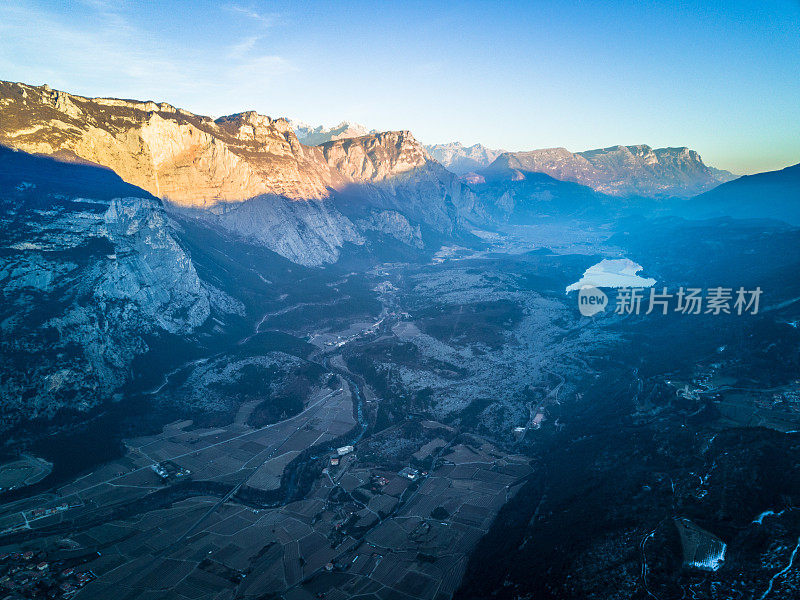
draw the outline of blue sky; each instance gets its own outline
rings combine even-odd
[[[516,150],[562,146],[574,151],[620,144],[693,147],[712,165],[745,174],[800,163],[800,1],[574,2],[338,2],[135,2],[95,0],[63,2],[7,0],[0,5],[0,79],[42,84],[89,96],[110,96],[164,101],[203,114],[218,116],[247,109],[328,126],[349,119],[377,129],[409,129],[424,143],[458,141]]]

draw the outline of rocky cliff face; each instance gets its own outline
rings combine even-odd
[[[332,141],[321,145],[320,149],[327,164],[342,176],[345,183],[355,183],[378,182],[426,166],[432,159],[422,146],[417,142],[409,131],[396,131],[368,135],[355,138]]]
[[[111,168],[125,180],[177,205],[198,207],[210,206],[223,202],[240,201],[262,194],[276,194],[292,199],[319,199],[328,197],[333,177],[328,167],[298,141],[288,122],[248,112],[223,117],[215,121],[162,103],[97,98],[91,99],[58,91],[16,83],[0,82],[0,106],[3,116],[0,126],[0,144],[32,153],[71,156]]]
[[[441,234],[451,235],[457,232],[465,222],[477,217],[474,194],[456,176],[430,157],[424,147],[407,131],[376,134],[326,143],[318,147],[328,164],[342,176],[344,183],[338,185],[335,201],[344,214],[372,224],[372,228],[386,232],[401,221],[389,214],[398,213],[413,225],[421,225]],[[404,227],[392,234],[399,239],[408,239],[408,230]]]
[[[247,111],[214,120],[161,103],[83,97],[24,84],[0,82],[0,144],[30,153],[53,155],[64,160],[82,160],[107,167],[129,182],[168,202],[168,208],[211,222],[304,265],[320,265],[337,260],[344,243],[364,243],[358,227],[350,218],[355,214],[367,230],[379,230],[419,246],[419,238],[408,232],[421,224],[442,232],[453,232],[462,218],[461,209],[470,205],[469,193],[452,174],[443,169],[407,131],[379,133],[329,141],[313,148],[300,143],[289,122]],[[349,125],[329,134],[335,138],[355,132]],[[386,209],[397,213],[404,218],[387,217]]]
[[[66,405],[76,411],[85,411],[112,397],[129,379],[132,360],[147,351],[150,335],[176,335],[190,338],[213,317],[243,313],[242,304],[200,278],[187,251],[178,239],[177,228],[156,198],[123,183],[110,172],[90,166],[69,165],[4,149],[0,151],[0,227],[5,231],[0,254],[0,350],[4,358],[0,388],[6,417],[47,418]],[[15,423],[4,422],[2,429]]]
[[[349,242],[360,246],[364,241],[356,226],[334,206],[330,200],[289,201],[279,196],[263,195],[244,202],[219,205],[209,210],[193,209],[182,209],[180,214],[215,224],[253,243],[266,247],[295,263],[308,266],[317,266],[338,261],[343,244]]]
[[[480,144],[465,146],[459,142],[453,142],[445,144],[428,145],[424,147],[434,159],[456,174],[462,175],[485,168],[506,151],[488,148]]]
[[[564,148],[555,148],[502,154],[481,175],[521,180],[526,172],[545,173],[557,179],[580,183],[600,192],[616,196],[679,197],[688,197],[705,191],[734,178],[733,174],[706,166],[698,153],[687,148],[665,148],[653,149],[645,145],[619,146],[576,153],[572,153]]]
[[[408,131],[380,133],[328,142],[307,150],[310,156],[331,170],[331,194],[330,198],[292,201],[273,195],[263,195],[242,203],[219,204],[210,210],[190,210],[192,216],[216,222],[227,229],[268,247],[288,259],[303,265],[315,266],[336,261],[345,243],[361,245],[367,232],[378,231],[416,248],[423,248],[420,224],[445,235],[453,233],[471,211],[473,200],[471,193],[455,176],[433,160]]]

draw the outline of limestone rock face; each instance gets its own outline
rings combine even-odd
[[[319,147],[328,165],[342,176],[345,184],[350,183],[378,182],[427,165],[432,159],[422,145],[417,142],[409,131],[393,131],[334,141],[323,144]]]
[[[345,185],[338,190],[334,199],[340,212],[362,224],[365,218],[372,220],[372,213],[390,211],[401,214],[413,225],[419,225],[447,236],[456,235],[476,216],[474,193],[454,175],[439,164],[431,160],[421,166],[404,170],[392,176],[376,177],[375,181]],[[370,172],[371,167],[367,166],[364,171]]]
[[[365,243],[354,224],[337,210],[330,200],[291,201],[279,196],[263,195],[241,203],[219,205],[210,210],[189,209],[181,212],[188,216],[213,223],[253,243],[264,246],[295,263],[308,266],[318,266],[334,262],[339,258],[341,247],[347,242],[359,245]]]
[[[705,165],[698,153],[685,147],[654,149],[645,145],[619,146],[573,153],[564,148],[554,148],[502,154],[480,174],[496,178],[503,174],[511,180],[522,180],[527,172],[544,173],[559,180],[580,183],[602,193],[617,196],[665,197],[669,196],[688,197],[710,189],[735,177],[731,174]]]
[[[413,226],[409,223],[408,219],[398,212],[389,210],[376,210],[367,217],[358,221],[359,227],[365,230],[371,230],[386,234],[402,242],[407,245],[419,248],[423,248],[424,246],[419,225]]]
[[[171,333],[185,334],[202,325],[211,313],[212,297],[201,281],[188,254],[182,248],[175,235],[174,226],[162,208],[152,201],[140,198],[114,198],[104,214],[99,233],[105,236],[114,247],[114,258],[106,263],[102,277],[95,289],[95,297],[102,305],[135,298],[139,310],[146,320]]]
[[[377,223],[397,225],[396,237],[418,247],[421,238],[412,233],[420,225],[448,235],[458,230],[474,206],[474,195],[452,174],[435,161],[408,131],[392,131],[330,141],[314,147],[301,144],[287,120],[271,118],[251,111],[229,115],[214,120],[162,103],[100,98],[92,99],[24,84],[0,82],[0,145],[35,154],[51,155],[61,160],[92,163],[112,170],[126,181],[166,201],[167,208],[219,225],[228,231],[269,248],[295,262],[314,266],[337,261],[344,243],[363,244],[359,226],[374,230]],[[384,211],[392,211],[405,218],[408,228],[397,219],[386,221]],[[332,137],[353,133],[348,124]]]
[[[4,232],[0,265],[0,353],[4,358],[0,380],[3,413],[10,417],[49,418],[65,406],[82,413],[111,398],[130,378],[132,360],[148,351],[150,336],[192,336],[216,316],[244,314],[243,304],[201,279],[189,254],[180,241],[178,225],[168,216],[159,200],[138,189],[142,196],[115,196],[119,191],[136,194],[136,188],[117,186],[114,175],[100,168],[61,164],[4,149],[0,153],[0,226]],[[83,191],[78,196],[70,186]]]
[[[475,196],[456,176],[430,157],[424,147],[407,131],[393,131],[325,143],[317,147],[328,164],[342,178],[336,186],[335,202],[341,211],[369,229],[376,229],[388,233],[386,227],[392,228],[401,224],[394,219],[386,220],[387,212],[401,214],[411,227],[422,225],[442,234],[452,235],[475,215]],[[401,226],[392,235],[398,239],[412,239],[411,245],[419,246],[419,240]]]
[[[223,117],[215,121],[165,104],[100,98],[92,99],[23,84],[0,82],[0,108],[4,116],[0,124],[0,144],[28,152],[72,156],[110,168],[127,181],[179,206],[211,206],[222,202],[241,201],[262,194],[277,194],[293,199],[318,199],[328,197],[331,180],[330,168],[300,144],[286,121],[248,112]]]

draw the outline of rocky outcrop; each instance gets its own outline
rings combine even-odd
[[[456,176],[430,157],[424,147],[407,130],[376,134],[326,143],[318,147],[328,164],[340,174],[343,181],[336,188],[335,200],[340,210],[349,217],[358,219],[359,223],[385,221],[385,210],[401,214],[413,225],[421,225],[442,234],[453,235],[466,223],[476,217],[474,194]],[[407,237],[405,233],[397,230],[398,239]]]
[[[544,173],[559,180],[580,183],[602,193],[618,196],[676,197],[688,197],[710,189],[735,177],[731,174],[705,165],[698,153],[687,148],[665,148],[653,149],[645,145],[618,146],[576,153],[570,152],[564,148],[555,148],[502,154],[480,174],[487,178],[524,179],[526,173]]]
[[[328,200],[293,201],[279,196],[265,195],[253,198],[246,202],[219,205],[210,210],[187,209],[180,212],[185,215],[219,225],[228,231],[258,245],[264,246],[295,263],[308,266],[319,266],[337,261],[344,243],[363,244],[363,239],[354,224]]]
[[[431,145],[424,146],[430,155],[449,170],[459,175],[464,175],[485,168],[506,151],[504,150],[488,148],[480,144],[475,144],[471,146],[465,146],[459,142]]]
[[[292,199],[319,199],[328,197],[330,185],[337,179],[318,155],[300,144],[287,121],[247,112],[228,116],[215,120],[160,103],[98,98],[93,99],[18,83],[0,82],[0,108],[4,116],[0,124],[0,144],[31,153],[53,154],[85,160],[110,168],[125,180],[177,205],[203,207],[225,202],[240,201],[262,194],[276,194]]]
[[[375,231],[388,235],[407,245],[419,248],[424,248],[424,243],[422,239],[421,230],[419,225],[413,226],[409,222],[407,218],[398,212],[389,210],[375,210],[365,218],[359,220],[358,225],[362,230]]]
[[[319,147],[328,165],[342,176],[344,184],[378,182],[425,166],[432,160],[422,145],[417,142],[409,131],[392,131],[325,143]]]
[[[0,352],[4,358],[0,380],[4,428],[14,425],[14,419],[24,415],[28,420],[51,417],[63,407],[82,413],[113,397],[130,379],[132,361],[147,351],[151,335],[191,336],[213,317],[244,313],[242,304],[200,278],[191,258],[179,240],[177,225],[168,216],[159,200],[138,189],[139,196],[108,197],[116,191],[138,192],[104,169],[59,163],[4,149],[0,151],[0,225],[5,233],[0,258]],[[69,186],[76,186],[84,191],[78,196]]]

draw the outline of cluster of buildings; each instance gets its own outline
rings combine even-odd
[[[352,335],[347,336],[337,335],[336,337],[336,341],[330,340],[325,342],[324,345],[331,348],[340,348],[350,342],[362,336],[371,335],[377,332],[380,326],[386,318],[384,317],[357,333]]]
[[[419,470],[409,466],[402,468],[402,470],[398,472],[398,475],[407,479],[411,481],[415,481],[420,478],[421,475]]]
[[[65,502],[56,506],[47,508],[36,508],[32,510],[28,513],[28,519],[33,520],[56,514],[67,510],[72,507],[69,504]]]
[[[14,525],[4,530],[0,531],[0,535],[16,532],[29,528],[29,522],[54,515],[82,505],[81,503],[71,503],[63,502],[60,504],[52,507],[42,508],[42,507],[33,509],[24,513],[25,521]]]
[[[155,464],[150,467],[154,473],[163,479],[167,479],[169,475],[166,469],[160,464]]]
[[[70,598],[84,586],[96,578],[92,571],[84,571],[72,566],[65,565],[62,561],[48,562],[43,554],[32,551],[0,554],[0,600],[16,600],[24,598],[46,598],[51,599]]]
[[[190,470],[181,467],[170,461],[154,464],[150,467],[163,481],[167,481],[171,477],[180,478],[185,477],[191,474]]]
[[[354,447],[351,445],[348,445],[337,448],[335,454],[330,456],[330,466],[338,466],[342,457],[352,453],[354,451]]]

